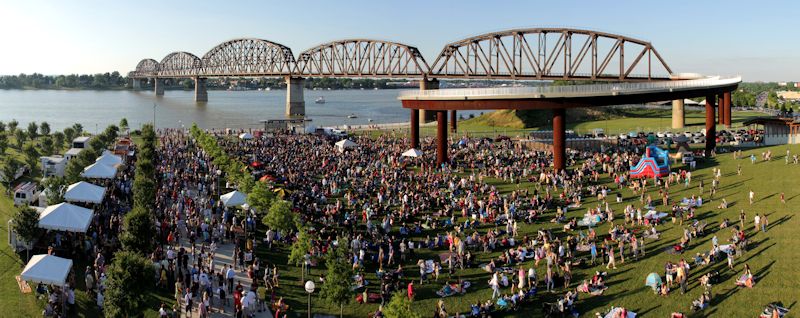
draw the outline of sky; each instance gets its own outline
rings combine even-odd
[[[418,47],[427,61],[431,64],[445,43],[484,33],[524,27],[573,27],[624,35],[651,42],[675,72],[693,72],[712,75],[742,75],[745,81],[800,81],[800,42],[796,37],[800,24],[796,16],[800,11],[800,1],[707,1],[685,0],[655,1],[565,1],[459,0],[349,1],[345,0],[221,1],[192,0],[80,1],[0,0],[0,74],[41,73],[48,75],[118,71],[126,75],[143,57],[160,60],[172,51],[187,51],[200,56],[219,43],[236,38],[261,38],[287,45],[296,54],[318,44],[344,38],[370,38],[396,41]]]

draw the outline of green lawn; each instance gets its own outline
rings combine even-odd
[[[799,224],[794,215],[800,194],[800,166],[784,164],[783,158],[787,147],[794,153],[800,152],[800,145],[752,149],[744,151],[745,156],[754,153],[758,156],[768,149],[774,152],[773,162],[759,162],[752,166],[748,159],[734,160],[730,154],[722,154],[709,163],[700,165],[693,175],[693,184],[688,190],[681,185],[671,185],[671,198],[675,200],[698,193],[697,182],[705,178],[707,199],[712,167],[721,168],[723,173],[720,188],[714,200],[698,210],[697,218],[709,223],[705,236],[691,242],[689,250],[682,255],[669,255],[663,250],[677,243],[684,227],[670,223],[659,228],[663,236],[659,241],[647,241],[647,256],[638,261],[628,262],[609,272],[608,289],[603,296],[579,295],[578,308],[584,317],[592,317],[595,311],[607,310],[611,305],[624,306],[647,317],[666,317],[673,311],[689,312],[691,300],[698,298],[702,291],[697,282],[699,277],[710,270],[720,271],[722,282],[713,288],[712,307],[703,312],[703,316],[724,317],[754,317],[770,302],[780,301],[788,307],[797,301],[796,287],[800,282],[800,272],[794,262],[800,255],[797,245],[800,241],[793,231]],[[718,230],[718,224],[724,218],[737,221],[739,209],[744,209],[748,217],[748,234],[752,241],[750,250],[736,261],[735,271],[728,271],[723,262],[690,271],[690,291],[683,296],[676,289],[667,297],[655,296],[644,284],[645,276],[651,272],[662,274],[665,261],[677,262],[682,257],[688,260],[698,252],[710,250],[712,236],[717,235],[722,245],[731,237],[728,229]],[[307,298],[300,283],[299,268],[285,265],[287,249],[269,253],[262,248],[259,252],[262,258],[280,266],[282,281],[278,295],[283,296],[296,311],[296,316],[304,317]],[[489,299],[491,292],[487,285],[488,274],[478,269],[468,269],[459,273],[462,278],[470,281],[474,284],[465,296],[444,298],[449,313],[468,311],[470,303]],[[417,285],[419,294],[414,307],[422,316],[429,316],[439,298],[433,294],[446,280],[445,274],[439,284]],[[551,301],[564,290],[560,288],[558,294],[541,293],[533,303],[526,304],[520,312],[507,315],[514,317],[540,317],[541,301]],[[734,286],[735,279],[741,273],[744,263],[749,264],[758,278],[755,289],[739,289]],[[345,315],[352,317],[363,317],[377,308],[376,304],[360,305],[354,303],[345,307]],[[767,234],[752,232],[752,219],[755,213],[765,213],[771,222]],[[571,289],[598,270],[605,271],[604,266],[575,268]],[[521,227],[521,234],[535,235],[536,229],[547,228],[562,236],[561,225],[545,222]],[[630,189],[623,189],[624,203],[611,203],[612,208],[619,214],[627,204],[640,205]],[[314,297],[314,311],[338,315],[338,308]],[[506,194],[517,187],[497,180],[489,180]],[[748,204],[746,196],[750,188],[756,192],[757,201],[752,207]],[[715,208],[724,196],[731,206],[725,211]],[[416,277],[417,269],[408,263],[404,267],[409,277]],[[568,212],[568,217],[580,217],[586,212],[584,208]],[[432,259],[442,250],[422,252],[423,258]],[[478,264],[498,255],[479,253]],[[788,202],[784,207],[778,200],[781,191],[785,191]],[[596,205],[596,198],[586,198],[585,207]],[[367,278],[375,283],[374,268],[369,268]],[[606,233],[610,225],[604,224],[597,229],[599,234]],[[741,176],[736,175],[736,165],[741,163],[743,172]],[[542,280],[545,265],[541,263],[537,270]],[[312,274],[316,276],[322,273],[322,269],[313,269]],[[523,183],[521,187],[533,187],[528,183]],[[657,199],[657,190],[650,193]],[[547,220],[553,212],[549,210]]]

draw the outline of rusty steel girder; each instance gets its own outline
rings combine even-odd
[[[305,51],[300,54],[297,65],[298,76],[329,77],[424,77],[429,71],[429,66],[417,48],[399,43],[378,40],[362,39],[348,39],[322,44]]]
[[[249,39],[237,39],[225,42],[213,48],[202,57],[202,69],[199,74],[203,76],[281,76],[295,74],[295,60],[290,48],[277,43],[265,40],[247,38]]]
[[[198,57],[193,54],[186,52],[173,52],[166,56],[158,65],[158,71],[157,73],[158,77],[188,77],[197,76],[202,68],[201,61]]]
[[[156,77],[158,70],[158,62],[153,59],[143,59],[138,63],[134,72],[133,71],[134,77],[141,78]]]
[[[443,78],[490,79],[583,80],[625,81],[668,79],[672,71],[656,50],[649,42],[618,35],[587,30],[555,28],[535,28],[531,29],[517,29],[485,34],[460,40],[446,45],[433,64],[429,77]],[[625,58],[626,49],[629,56]]]

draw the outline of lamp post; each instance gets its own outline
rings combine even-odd
[[[314,292],[315,288],[315,284],[312,280],[308,280],[305,284],[305,290],[308,294],[308,318],[311,318],[311,294]]]
[[[222,173],[223,172],[219,169],[216,170],[217,180],[217,196],[219,197],[221,194],[220,184],[220,180]]]

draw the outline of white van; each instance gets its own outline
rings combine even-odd
[[[38,200],[39,196],[39,192],[35,183],[30,182],[26,182],[19,185],[13,189],[14,197],[14,205],[17,206],[23,205],[27,205]]]

